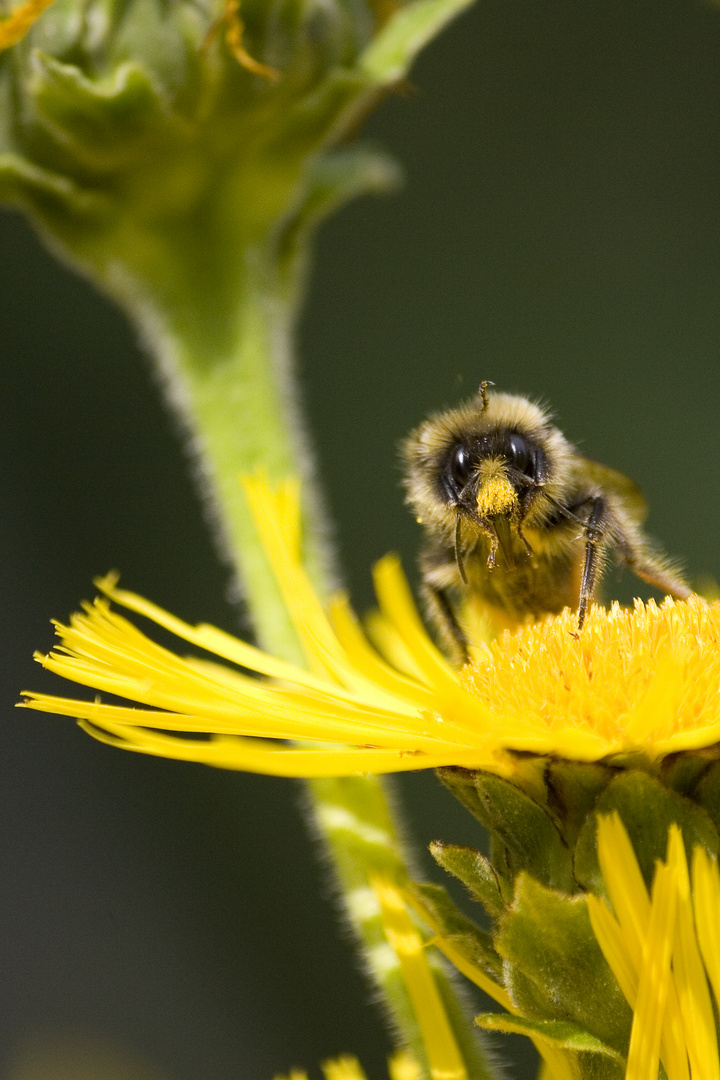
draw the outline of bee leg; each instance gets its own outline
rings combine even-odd
[[[667,561],[640,545],[634,545],[628,537],[620,536],[616,542],[618,556],[632,571],[636,576],[663,592],[682,600],[687,599],[693,591],[688,587],[681,577]]]
[[[499,540],[496,532],[488,527],[483,527],[490,540],[490,550],[488,555],[487,564],[488,570],[493,570],[495,566],[497,553],[499,546]]]
[[[607,503],[602,497],[597,497],[589,501],[591,508],[584,525],[585,553],[580,588],[578,610],[578,631],[582,630],[589,606],[594,594],[599,572],[601,568],[601,555],[600,546],[605,538],[607,527]]]
[[[516,523],[516,531],[519,538],[523,544],[528,557],[532,557],[534,553],[531,545],[524,534],[522,519]]]
[[[462,529],[462,516],[458,513],[456,523],[454,544],[454,548],[456,564],[461,581],[464,585],[468,584],[463,561],[462,544],[462,539],[461,535]]]
[[[442,589],[426,583],[423,590],[425,594],[429,612],[441,635],[452,649],[462,664],[469,662],[469,645],[468,640],[456,617],[452,606],[445,591]]]

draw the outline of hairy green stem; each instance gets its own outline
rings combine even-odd
[[[208,363],[208,342],[197,329],[204,323],[190,302],[177,308],[178,315],[171,324],[145,303],[131,304],[139,314],[147,347],[158,361],[169,404],[181,418],[210,519],[223,556],[231,563],[244,595],[258,642],[272,653],[303,664],[304,652],[283,602],[277,583],[256,531],[242,493],[240,476],[262,470],[276,480],[301,471],[303,478],[303,519],[306,524],[305,555],[316,583],[330,576],[320,507],[303,437],[295,416],[293,379],[289,357],[291,327],[285,302],[266,282],[246,280],[233,323],[211,346],[212,363]]]

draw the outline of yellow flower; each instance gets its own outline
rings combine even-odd
[[[648,893],[633,849],[618,814],[598,820],[598,855],[613,913],[601,899],[589,894],[587,900],[594,933],[634,1014],[625,1080],[655,1080],[661,1060],[668,1080],[720,1080],[717,1034],[709,981],[717,1008],[720,1004],[720,879],[717,864],[701,846],[694,849],[692,863],[692,887],[681,832],[675,824],[670,829],[666,862],[657,864],[651,897]]]
[[[113,576],[96,582],[103,596],[56,630],[61,644],[47,656],[36,657],[46,668],[68,679],[140,704],[141,708],[28,693],[26,707],[78,718],[83,728],[97,738],[123,748],[227,768],[290,776],[338,776],[361,772],[380,773],[455,765],[513,775],[513,751],[590,761],[627,753],[659,758],[673,752],[708,747],[720,741],[720,605],[693,598],[686,602],[636,603],[634,610],[594,607],[580,636],[575,634],[575,616],[569,612],[476,646],[472,663],[456,671],[436,648],[423,626],[396,558],[387,556],[374,571],[379,610],[370,625],[373,645],[341,595],[324,611],[301,564],[298,501],[294,485],[273,491],[262,478],[245,481],[247,498],[308,660],[308,670],[281,661],[209,625],[190,626],[137,595],[118,588]],[[182,657],[155,643],[110,605],[110,601],[161,626],[215,658]]]

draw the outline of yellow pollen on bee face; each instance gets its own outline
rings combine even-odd
[[[478,489],[477,500],[477,511],[480,517],[491,517],[497,515],[506,515],[512,512],[518,501],[517,493],[500,466],[486,478],[482,480]]]

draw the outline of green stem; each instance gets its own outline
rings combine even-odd
[[[275,292],[246,280],[242,295],[238,295],[236,319],[219,348],[216,341],[211,364],[203,336],[196,331],[202,323],[188,305],[178,306],[179,316],[170,326],[144,304],[140,312],[147,345],[159,362],[171,406],[179,412],[188,434],[188,449],[194,458],[202,490],[221,551],[233,567],[244,593],[258,642],[270,652],[301,664],[305,663],[303,649],[286,611],[277,583],[247,509],[239,477],[262,469],[275,481],[301,471],[303,475],[303,517],[307,527],[304,551],[316,581],[329,577],[328,554],[320,539],[324,534],[319,503],[300,429],[293,415],[294,394],[289,356],[290,324],[286,306]]]

